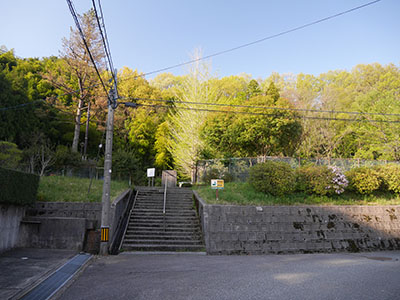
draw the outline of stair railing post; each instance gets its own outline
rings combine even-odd
[[[164,195],[163,212],[163,219],[164,231],[166,231],[166,205],[167,191],[168,181],[168,177],[166,177],[164,191]]]

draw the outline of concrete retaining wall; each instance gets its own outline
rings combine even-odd
[[[0,204],[0,253],[8,250],[16,246],[18,241],[18,236],[20,227],[20,223],[25,214],[25,207],[21,206],[10,205],[4,204]]]
[[[44,248],[82,250],[93,253],[97,253],[100,245],[100,237],[101,217],[102,203],[52,202],[37,202],[34,207],[27,210],[26,217],[22,220],[20,228],[19,238],[17,246],[22,247]],[[110,215],[110,242],[115,233],[127,208],[129,202],[130,190],[126,190],[111,204]]]
[[[32,217],[50,217],[73,218],[83,218],[94,222],[93,227],[99,228],[101,221],[101,215],[102,203],[95,203],[61,202],[37,202],[33,208],[27,210],[27,216]]]
[[[63,202],[37,202],[33,208],[27,209],[25,218],[21,222],[19,237],[17,246],[22,247],[44,248],[57,249],[68,249],[80,251],[84,249],[85,244],[91,243],[88,251],[95,252],[93,249],[97,243],[97,234],[89,234],[89,232],[94,232],[100,227],[101,221],[101,203],[85,203]]]
[[[79,251],[82,251],[84,245],[86,230],[88,226],[86,218],[74,218],[52,217],[31,217],[28,219],[24,219],[21,223],[19,237],[18,247],[42,248],[57,249],[67,249]]]
[[[206,246],[207,254],[251,254],[274,253],[301,253],[347,251],[366,251],[400,249],[400,206],[259,206],[208,205],[195,193],[195,198],[198,203],[199,210]]]

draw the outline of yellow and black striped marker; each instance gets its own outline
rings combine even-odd
[[[109,227],[102,227],[101,230],[101,242],[108,242],[109,240]]]

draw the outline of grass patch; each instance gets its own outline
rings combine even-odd
[[[88,190],[91,180],[87,178],[56,176],[49,176],[40,178],[37,201],[54,202],[101,202],[102,198],[103,181],[94,179],[93,180],[90,192],[88,195]],[[129,187],[128,182],[116,181],[111,181],[111,192],[110,197],[112,201],[125,190]]]
[[[290,195],[280,196],[274,196],[256,191],[248,183],[234,182],[229,183],[225,183],[225,189],[219,191],[219,199],[217,202],[216,199],[215,190],[213,190],[208,186],[197,186],[193,187],[208,204],[216,204],[253,205],[400,205],[400,196],[389,193],[377,193],[370,195],[361,195],[354,193],[346,192],[340,195],[328,196],[308,195],[304,193],[295,193]]]

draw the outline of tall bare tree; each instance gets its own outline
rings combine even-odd
[[[70,37],[62,39],[63,47],[60,54],[61,60],[56,61],[45,76],[55,87],[64,92],[68,92],[79,91],[76,93],[72,94],[72,99],[67,97],[63,104],[71,108],[75,107],[75,124],[71,150],[77,153],[79,141],[80,129],[82,124],[81,120],[84,110],[88,111],[88,101],[96,102],[99,97],[99,93],[105,93],[99,90],[99,80],[94,67],[78,29],[70,28]],[[94,11],[90,10],[87,12],[78,16],[84,36],[93,58],[99,70],[104,70],[104,54],[101,37],[97,24]]]

